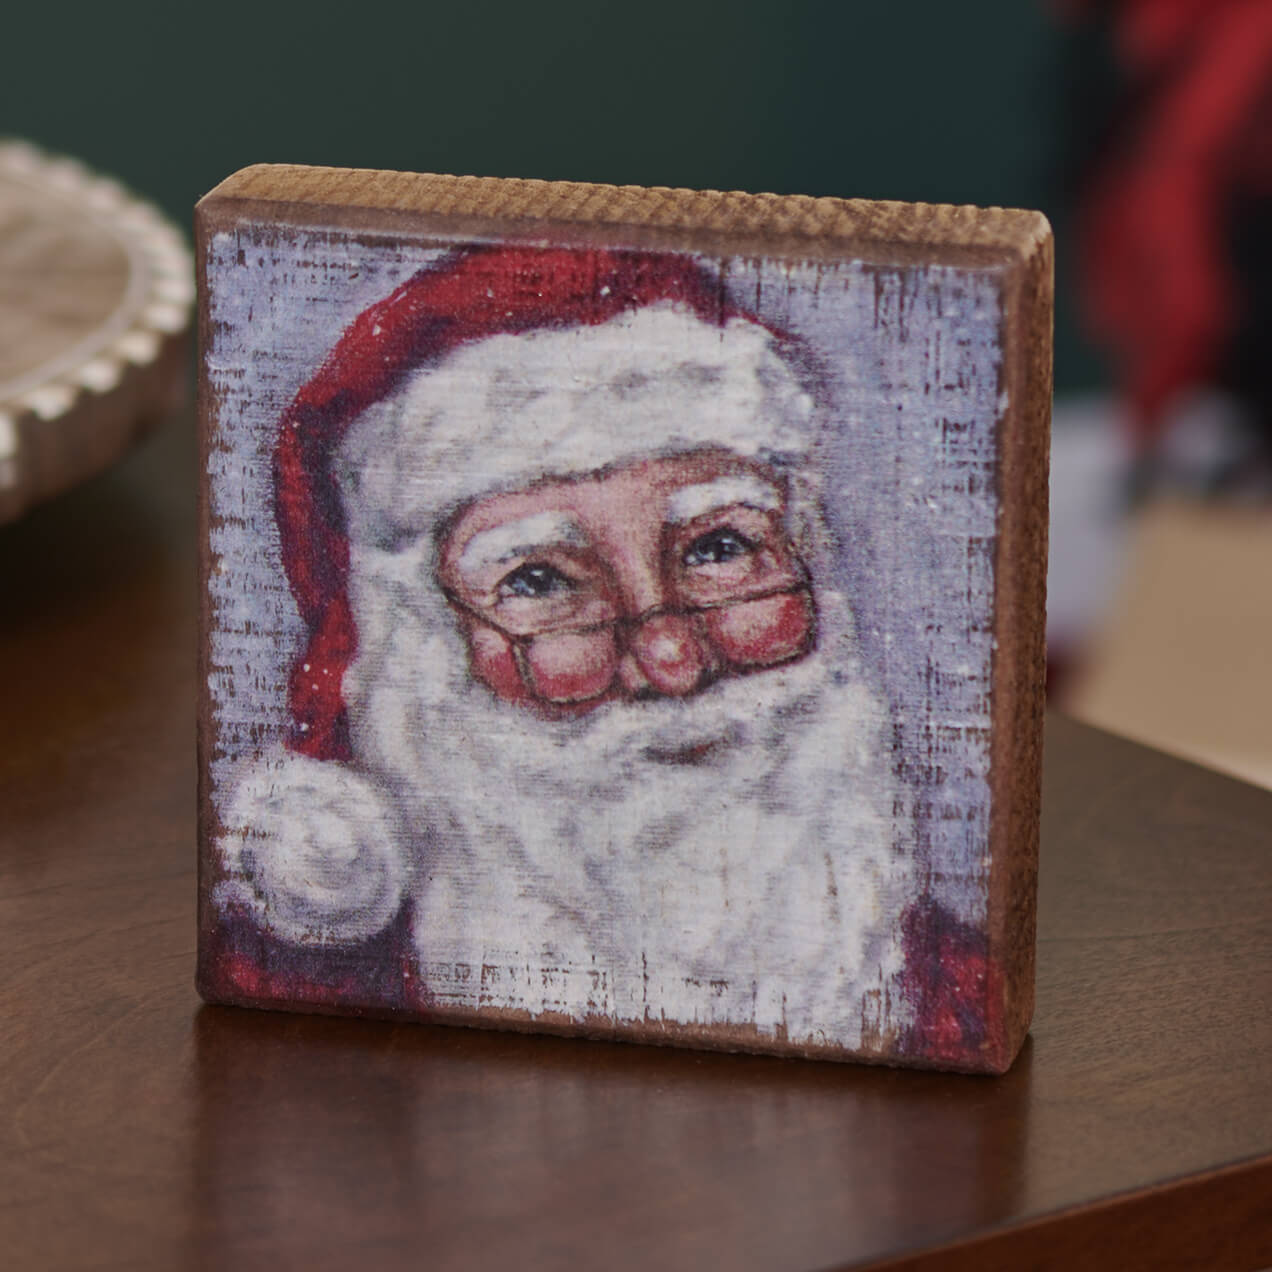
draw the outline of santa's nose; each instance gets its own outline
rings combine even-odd
[[[651,689],[658,693],[671,696],[682,696],[693,692],[702,682],[710,663],[707,650],[686,616],[660,613],[637,623],[629,634],[627,655],[620,666],[620,677],[625,688],[633,693]]]

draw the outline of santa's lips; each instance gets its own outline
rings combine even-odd
[[[670,745],[651,745],[643,749],[642,754],[646,759],[657,763],[673,765],[694,765],[706,762],[728,745],[727,739],[721,737],[708,740]]]

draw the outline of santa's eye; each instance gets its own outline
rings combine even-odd
[[[500,597],[544,598],[575,590],[575,583],[561,571],[548,564],[531,562],[522,565],[503,578],[499,584],[498,593]]]
[[[722,526],[702,535],[695,539],[684,552],[682,559],[684,566],[716,565],[725,563],[755,551],[756,544],[749,538],[730,526]]]

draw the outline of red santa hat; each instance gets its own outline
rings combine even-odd
[[[419,272],[352,322],[313,377],[301,388],[281,419],[273,466],[275,506],[283,566],[309,637],[289,681],[289,708],[293,724],[290,749],[316,759],[350,759],[347,718],[341,687],[344,673],[356,653],[357,637],[348,599],[349,541],[345,514],[331,459],[352,422],[366,409],[391,394],[412,371],[435,364],[458,347],[497,335],[604,324],[627,311],[667,302],[723,329],[732,319],[756,320],[730,303],[721,281],[686,256],[663,253],[503,246],[466,248]]]

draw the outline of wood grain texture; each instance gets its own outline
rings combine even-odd
[[[128,254],[116,235],[106,227],[84,217],[82,210],[69,200],[59,200],[46,189],[16,181],[6,171],[7,181],[0,177],[0,384],[4,384],[50,362],[102,326],[125,299],[130,271]]]
[[[997,1068],[1008,1064],[1028,1031],[1034,1008],[1034,970],[1046,651],[1045,593],[1046,589],[1051,395],[1054,249],[1049,239],[1012,274],[1005,306],[1003,383],[1010,406],[1000,431],[999,513],[991,781],[996,797],[990,841],[1001,855],[1001,868],[990,877],[989,906],[992,958],[1010,971],[1004,987],[1004,1051]]]
[[[218,205],[237,205],[233,215],[242,215],[242,204],[260,204],[260,214],[297,224],[398,226],[395,214],[417,221],[420,214],[491,228],[501,238],[520,221],[530,227],[548,225],[679,232],[697,235],[727,234],[732,242],[761,242],[768,251],[783,238],[799,239],[802,250],[816,252],[820,241],[829,241],[835,254],[890,261],[931,260],[934,252],[951,254],[964,263],[1031,258],[1051,237],[1043,214],[1026,210],[789,195],[422,174],[370,170],[263,164],[246,168],[224,180],[201,201],[202,215],[215,220]]]
[[[23,143],[0,141],[0,524],[102,470],[185,400],[192,284],[190,260],[181,236],[151,207],[73,160],[53,158]]]
[[[786,197],[264,166],[232,176],[203,200],[196,215],[203,293],[205,461],[211,490],[205,511],[209,542],[204,755],[213,756],[204,783],[206,850],[204,943],[211,952],[218,936],[210,889],[226,887],[216,845],[244,758],[261,764],[264,742],[286,725],[282,691],[261,696],[248,686],[283,685],[288,668],[269,662],[298,641],[277,555],[270,497],[253,497],[281,413],[316,351],[294,348],[302,321],[308,333],[328,323],[327,347],[355,311],[330,319],[355,279],[364,306],[371,277],[408,278],[432,252],[493,240],[577,248],[635,245],[655,251],[719,253],[721,278],[742,295],[786,296],[787,317],[763,316],[781,330],[801,311],[791,296],[852,296],[822,319],[813,299],[800,333],[826,362],[876,386],[856,391],[852,429],[838,415],[818,442],[823,482],[860,526],[880,470],[904,484],[888,507],[875,507],[877,543],[925,534],[924,551],[878,548],[892,593],[872,612],[850,594],[855,620],[881,640],[865,663],[904,662],[910,646],[896,645],[889,623],[952,633],[939,651],[914,654],[929,676],[927,689],[883,684],[883,700],[896,708],[890,764],[913,775],[879,797],[898,824],[913,816],[921,831],[896,833],[904,853],[931,852],[931,874],[978,896],[950,914],[989,934],[993,971],[972,989],[985,1036],[964,1055],[904,1049],[907,1021],[883,1010],[869,1028],[823,1017],[788,1041],[784,989],[780,1024],[738,1018],[714,1001],[673,1008],[641,951],[627,951],[656,993],[639,1003],[539,1010],[519,998],[487,1003],[480,1016],[493,1024],[609,1036],[615,1031],[640,1039],[1003,1070],[1018,1051],[1032,1012],[1034,897],[1041,720],[1047,429],[1050,394],[1051,236],[1038,213]],[[868,460],[868,435],[891,431],[941,447],[926,470],[917,453],[888,451]],[[214,1001],[284,1003],[288,994],[220,984],[208,953],[206,990]],[[981,778],[972,754],[992,734],[988,798],[963,792],[956,782]],[[977,826],[964,850],[945,852],[940,822]],[[896,503],[925,498],[922,524],[895,531]],[[710,984],[723,986],[726,973],[755,996],[756,977],[745,967],[712,968]],[[427,1002],[431,1020],[464,1021],[474,1005]],[[922,747],[898,741],[903,718],[928,720]],[[273,324],[267,347],[255,347],[251,316],[269,310]],[[910,615],[892,598],[929,593],[943,598]],[[875,997],[901,1004],[902,992],[880,970]],[[398,817],[423,839],[429,823],[417,808]],[[454,956],[435,955],[430,989]],[[271,594],[249,613],[243,591]],[[376,997],[356,1010],[401,1009]],[[913,329],[915,353],[897,356]],[[987,335],[971,317],[989,314]],[[459,961],[486,969],[485,955]],[[778,996],[761,976],[760,996]],[[411,481],[435,481],[431,468]],[[708,983],[695,965],[692,984]]]
[[[527,1267],[814,1269],[834,1267],[1254,1270],[1272,1264],[1272,1219],[1265,1205],[1272,1173],[1272,795],[1061,719],[1049,721],[1041,861],[1037,1016],[1023,1056],[1007,1076],[984,1079],[201,1007],[194,992],[194,748],[193,429],[171,430],[112,473],[0,533],[0,564],[21,602],[0,611],[0,649],[11,670],[0,756],[0,1239],[11,1269],[286,1267]]]

